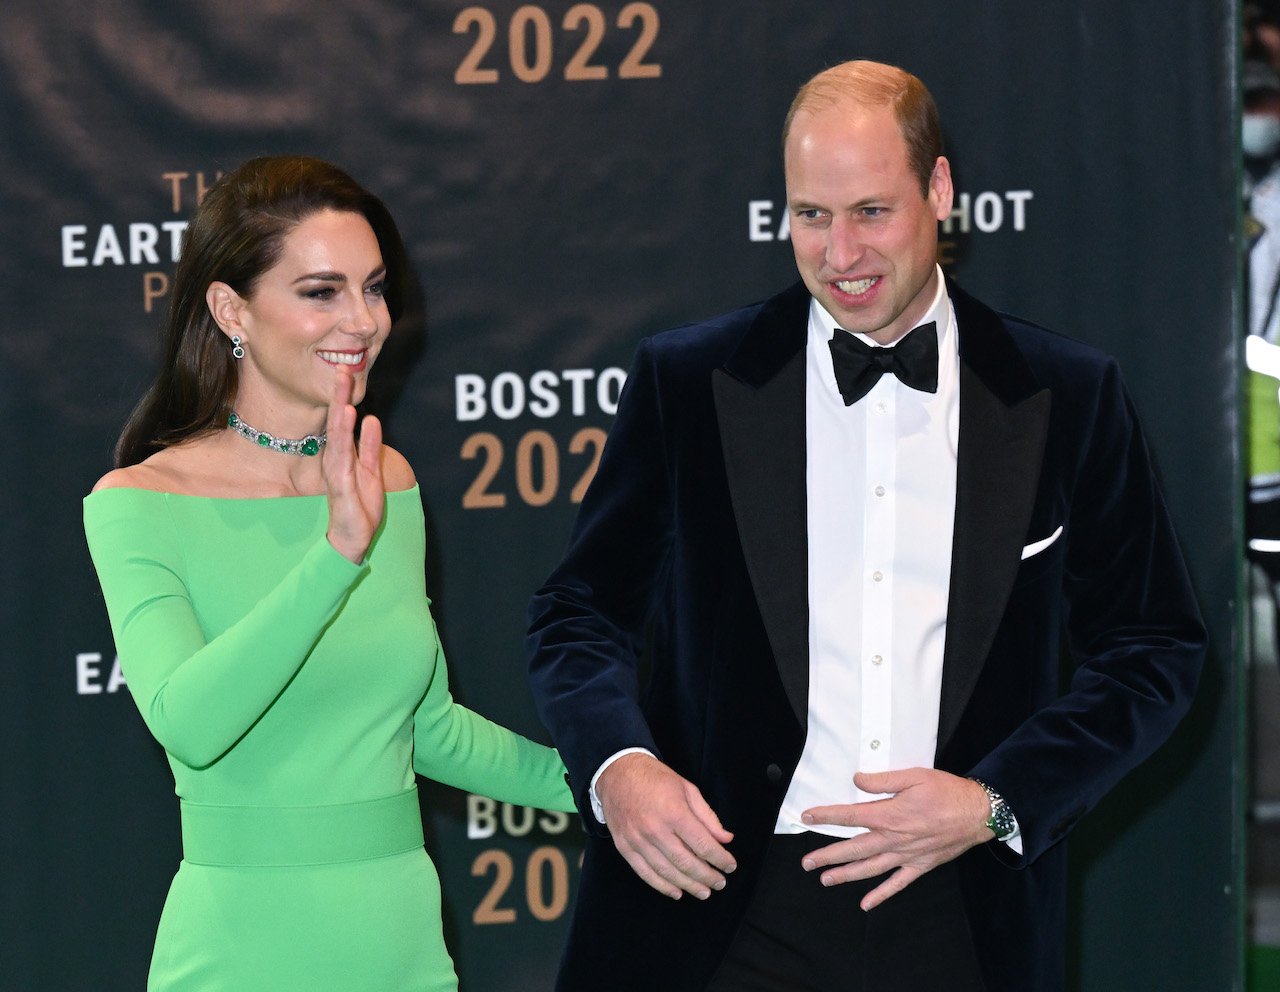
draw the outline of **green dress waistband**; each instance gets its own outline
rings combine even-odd
[[[320,806],[282,807],[209,805],[180,801],[184,860],[191,864],[217,866],[272,867],[332,864],[381,857],[421,848],[424,842],[416,785],[402,793],[370,801]]]

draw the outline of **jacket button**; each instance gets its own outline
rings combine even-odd
[[[782,777],[782,770],[777,764],[771,763],[766,768],[765,773],[768,780],[773,783],[780,781]]]

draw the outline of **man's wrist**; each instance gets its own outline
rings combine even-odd
[[[651,750],[641,747],[630,747],[619,750],[606,759],[596,771],[591,780],[589,787],[589,799],[594,816],[602,825],[606,822],[604,810],[597,792],[597,784],[602,774],[615,762],[626,755],[638,753],[654,756]]]

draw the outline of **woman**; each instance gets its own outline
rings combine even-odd
[[[406,266],[403,245],[385,206],[338,169],[312,158],[280,157],[251,160],[212,187],[192,219],[175,276],[162,373],[124,428],[116,464],[85,500],[85,529],[107,603],[123,669],[147,726],[167,752],[181,803],[184,854],[160,922],[148,985],[152,990],[447,990],[457,984],[442,938],[438,879],[425,853],[413,772],[511,803],[572,810],[558,755],[454,704],[423,584],[424,522],[414,474],[403,457],[382,443],[379,421],[366,416],[356,442],[356,407],[401,302]]]

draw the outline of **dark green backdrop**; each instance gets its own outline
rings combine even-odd
[[[617,376],[640,335],[767,295],[794,279],[789,243],[777,238],[783,192],[777,132],[795,86],[828,63],[862,55],[907,65],[932,87],[945,119],[961,202],[945,243],[948,268],[984,300],[1102,346],[1119,357],[1142,413],[1212,634],[1211,664],[1193,714],[1174,740],[1106,802],[1074,837],[1073,974],[1085,990],[1220,990],[1238,987],[1240,822],[1238,716],[1237,243],[1234,3],[982,2],[551,2],[270,1],[7,0],[0,13],[0,415],[8,441],[0,500],[0,828],[3,844],[0,986],[28,991],[140,989],[164,892],[180,854],[173,785],[124,688],[110,678],[114,649],[80,529],[80,498],[107,467],[116,430],[151,372],[174,232],[215,172],[260,152],[303,151],[336,160],[387,200],[402,225],[426,293],[426,327],[405,327],[380,367],[376,403],[421,479],[431,532],[428,576],[459,696],[478,710],[539,736],[524,680],[521,644],[526,600],[558,557],[573,516],[573,495],[610,420]],[[468,798],[436,787],[427,793],[429,843],[442,872],[451,942],[466,989],[547,988],[577,873],[578,825],[515,811],[468,817]]]

